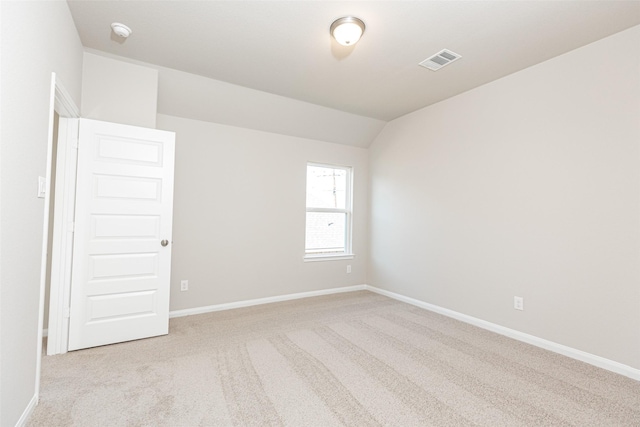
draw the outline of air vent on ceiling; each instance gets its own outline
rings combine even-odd
[[[443,49],[443,50],[434,55],[419,63],[419,65],[429,69],[433,71],[436,71],[445,66],[461,58],[461,55],[455,53],[447,49]]]

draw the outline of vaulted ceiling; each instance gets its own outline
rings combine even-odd
[[[640,23],[640,2],[634,1],[233,1],[111,1],[69,0],[69,5],[84,47],[183,71],[367,117],[387,121],[546,60]],[[335,19],[346,15],[356,15],[366,23],[365,33],[358,44],[349,48],[338,45],[329,35],[329,27]],[[418,66],[419,62],[444,48],[462,55],[461,59],[436,72]],[[133,28],[133,35],[124,41],[111,33],[110,24],[116,20]],[[594,58],[594,63],[605,61],[615,62],[615,58]]]

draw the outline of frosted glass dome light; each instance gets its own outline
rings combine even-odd
[[[358,42],[358,41],[364,32],[365,28],[364,22],[358,18],[350,16],[340,18],[333,22],[330,28],[330,33],[336,40],[340,44],[344,46],[351,46]]]

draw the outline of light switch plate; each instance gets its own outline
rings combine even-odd
[[[44,177],[40,176],[38,178],[38,190],[37,197],[40,198],[45,198],[46,190],[46,180]]]

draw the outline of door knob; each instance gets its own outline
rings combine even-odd
[[[166,240],[162,240],[161,243],[162,246],[165,247],[167,246],[169,242],[167,241],[169,240],[164,239]]]

